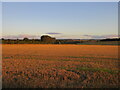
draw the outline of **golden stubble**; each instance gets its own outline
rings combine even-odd
[[[104,45],[54,45],[48,44],[44,45],[40,44],[13,44],[11,45],[6,44],[2,45],[2,63],[3,87],[17,87],[22,88],[26,87],[30,88],[39,87],[46,88],[53,87],[70,88],[68,87],[80,88],[93,87],[93,88],[97,87],[101,88],[102,87],[118,87],[118,82],[119,84],[118,78],[119,72],[118,62],[119,64],[118,53],[118,47],[120,46]]]

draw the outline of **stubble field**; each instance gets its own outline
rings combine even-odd
[[[2,87],[5,88],[118,88],[119,86],[119,74],[120,76],[119,69],[119,64],[120,62],[118,56],[118,46],[104,45],[54,45],[30,44],[19,44],[17,45],[13,44],[11,45],[6,44],[2,45]]]

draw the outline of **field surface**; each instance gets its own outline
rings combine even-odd
[[[3,45],[2,46],[2,87],[5,88],[118,88],[119,86],[119,77],[120,73],[119,72],[119,68],[120,62],[118,58],[118,46],[108,45],[48,45],[43,45],[33,44],[35,45],[30,44],[30,45],[26,44],[22,44],[14,45],[16,44],[9,45],[5,44]]]

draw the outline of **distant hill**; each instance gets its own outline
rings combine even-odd
[[[103,39],[99,41],[120,41],[120,38],[111,38],[113,39],[107,38],[109,39]]]

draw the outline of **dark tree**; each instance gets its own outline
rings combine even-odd
[[[41,35],[41,41],[44,43],[48,43],[46,44],[52,43],[50,44],[55,43],[56,39],[51,37],[47,35],[43,35],[42,37]]]
[[[26,37],[22,40],[26,41],[30,40]]]
[[[5,40],[3,37],[1,40]]]

